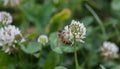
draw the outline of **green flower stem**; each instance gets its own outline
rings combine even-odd
[[[17,61],[18,63],[18,58],[16,53],[14,53],[15,61],[14,65],[16,68]]]
[[[79,69],[79,65],[77,55],[76,44],[75,35],[74,37],[74,53],[75,61],[75,65],[76,69]]]
[[[20,61],[23,61],[22,50],[21,52],[20,45],[22,44],[18,43],[18,57]]]
[[[16,63],[20,63],[19,62],[23,64],[24,61],[23,58],[22,52],[20,48],[20,42],[18,45],[18,62]],[[25,69],[25,65],[23,65],[19,68]]]
[[[95,18],[98,23],[100,26],[103,34],[106,35],[106,33],[105,29],[103,25],[103,23],[95,12],[88,4],[85,4],[85,6]]]
[[[40,51],[39,54],[39,59],[41,62],[41,58],[43,55],[43,51],[44,47],[45,46],[41,45],[42,46]]]
[[[18,49],[18,53],[16,54],[17,58],[17,64],[19,64],[19,62],[22,63],[24,63],[24,59],[21,48],[19,47],[23,45],[20,43],[17,44]],[[19,68],[25,69],[25,65],[23,65]]]
[[[39,58],[41,58],[43,51],[42,53],[43,49],[44,46],[42,44],[42,47],[39,53]]]

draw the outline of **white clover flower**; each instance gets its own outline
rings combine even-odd
[[[70,23],[70,28],[73,35],[74,36],[75,36],[76,41],[85,42],[81,39],[84,39],[86,34],[86,29],[83,23],[81,23],[78,21],[72,20],[71,25]]]
[[[4,24],[2,25],[7,24],[11,24],[12,22],[12,17],[10,13],[3,11],[1,12],[0,13],[0,23]]]
[[[10,6],[14,7],[20,4],[21,0],[4,0],[4,6],[8,6],[6,5],[10,4]]]
[[[104,42],[102,47],[100,49],[102,53],[102,57],[103,56],[106,58],[118,58],[118,54],[117,54],[119,50],[119,49],[115,43],[109,42]]]
[[[73,39],[73,35],[70,28],[67,26],[65,26],[63,32],[64,30],[64,37],[65,37],[71,41]]]
[[[83,23],[81,23],[78,21],[72,20],[71,24],[69,26],[65,26],[65,29],[64,30],[67,38],[71,39],[69,40],[74,40],[74,37],[76,41],[79,41],[83,43],[84,41],[83,40],[85,37],[86,33],[86,29]]]
[[[12,25],[7,25],[9,26],[6,26],[2,28],[0,28],[0,46],[2,46],[4,51],[7,52],[10,50],[8,49],[14,46],[14,44],[15,44],[22,40],[23,38],[21,33],[19,29],[19,28],[16,27]]]
[[[38,42],[39,42],[44,45],[47,43],[48,43],[48,37],[45,35],[40,35],[38,38]]]

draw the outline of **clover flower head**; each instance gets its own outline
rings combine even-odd
[[[19,28],[16,27],[12,25],[7,25],[9,26],[6,26],[2,28],[0,28],[0,46],[2,46],[4,51],[7,52],[9,52],[12,47],[15,46],[16,43],[20,42],[23,38],[21,33],[19,29]]]
[[[83,23],[81,23],[78,21],[72,20],[71,24],[69,26],[65,26],[64,32],[65,30],[66,33],[67,38],[69,38],[71,40],[76,39],[74,40],[79,41],[83,43],[84,42],[83,39],[85,38],[86,32],[86,28]]]
[[[7,25],[12,23],[12,17],[10,13],[3,11],[4,12],[0,12],[0,23],[4,24],[2,25],[6,24],[7,24]]]
[[[6,5],[10,4],[10,6],[14,7],[20,4],[21,0],[4,0],[4,6],[8,6]]]
[[[17,36],[21,36],[21,33],[18,27],[17,29],[16,27],[12,25],[7,25],[9,26],[6,26],[0,29],[0,45],[7,45],[5,44],[10,45],[15,41],[15,39]]]
[[[104,42],[102,47],[100,49],[103,57],[104,56],[106,58],[111,58],[109,59],[118,58],[118,54],[117,54],[119,50],[119,49],[115,43],[109,42]]]
[[[40,35],[38,38],[38,42],[39,42],[44,45],[47,43],[48,43],[48,37],[45,35]]]

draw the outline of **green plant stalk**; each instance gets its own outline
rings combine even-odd
[[[79,65],[77,55],[76,44],[75,35],[74,37],[74,51],[75,63],[75,68],[78,69],[79,69]]]
[[[39,58],[41,58],[43,49],[44,46],[42,44],[42,47],[39,53]]]
[[[85,6],[95,18],[98,23],[100,26],[103,34],[106,35],[106,32],[101,20],[100,19],[93,9],[87,4],[85,4]]]
[[[24,63],[24,58],[20,47],[21,45],[21,43],[16,44],[19,46],[17,46],[18,50],[18,58],[17,62],[21,62]],[[25,65],[21,65],[23,66],[20,68],[25,69]],[[17,56],[17,55],[16,54],[16,56]]]
[[[18,58],[16,53],[14,53],[15,63],[14,62],[14,66],[15,68],[18,61]]]
[[[20,49],[20,43],[18,43],[18,62],[22,62],[23,63],[24,62],[22,52]],[[21,65],[23,66],[20,68],[25,69],[25,65]]]
[[[23,61],[22,53],[20,47],[20,43],[18,43],[18,56],[20,61]]]

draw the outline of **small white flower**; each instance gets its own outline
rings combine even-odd
[[[83,40],[81,39],[85,38],[86,33],[86,29],[83,23],[81,23],[78,21],[72,20],[72,21],[70,25],[71,30],[73,35],[75,36],[77,42],[78,41],[83,42]]]
[[[10,46],[14,46],[14,44],[15,44],[21,40],[22,39],[23,39],[22,35],[19,29],[19,28],[16,27],[12,25],[7,25],[9,26],[6,26],[2,28],[0,28],[0,46],[2,46],[4,51],[7,52],[10,50],[8,49],[12,47]]]
[[[17,29],[16,27],[12,25],[7,25],[9,26],[6,26],[0,29],[0,42],[2,45],[6,45],[6,44],[10,45],[14,42],[16,37],[19,36],[21,37],[22,36],[20,31],[18,27]]]
[[[104,42],[102,47],[100,49],[102,53],[102,56],[110,58],[118,58],[118,54],[117,54],[119,50],[119,49],[115,43],[109,42]]]
[[[83,43],[84,42],[83,39],[85,38],[86,32],[86,28],[83,23],[81,23],[78,21],[72,20],[71,24],[69,26],[65,26],[64,30],[67,38],[71,39],[69,40],[74,40],[74,37],[76,41],[79,41]]]
[[[0,23],[4,24],[2,25],[7,24],[11,24],[12,22],[12,17],[10,13],[3,11],[4,12],[0,12]]]
[[[107,50],[111,50],[112,52],[116,52],[116,54],[119,50],[116,44],[111,42],[104,42],[103,45],[103,47],[107,49]]]
[[[21,0],[4,0],[4,6],[7,6],[9,4],[13,7],[14,7],[20,4]]]
[[[38,38],[38,42],[39,42],[44,45],[47,43],[48,43],[48,37],[45,35],[40,35]]]

